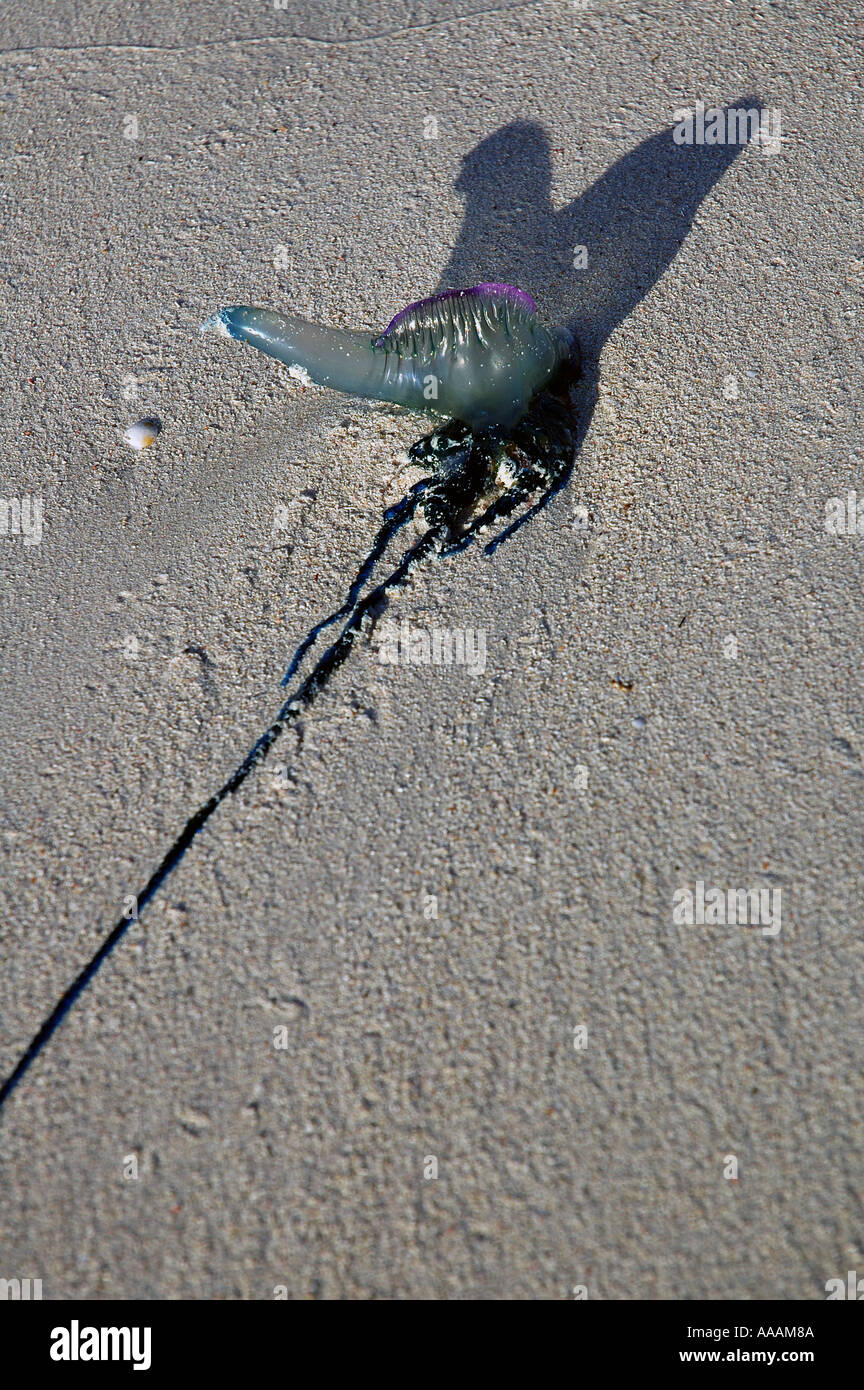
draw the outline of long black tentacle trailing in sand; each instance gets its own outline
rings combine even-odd
[[[579,348],[569,333],[546,329],[537,321],[530,297],[509,287],[488,285],[435,297],[404,310],[379,337],[340,333],[260,310],[226,309],[213,321],[321,382],[345,390],[455,417],[418,441],[408,452],[412,462],[431,471],[384,513],[383,523],[340,608],[314,627],[299,645],[282,683],[290,681],[321,633],[344,619],[343,627],[224,784],[191,816],[137,897],[138,916],[178,864],[195,837],[226,798],[236,793],[288,726],[311,705],[349,655],[360,633],[373,624],[389,593],[401,587],[423,559],[450,557],[466,549],[480,534],[534,498],[533,505],[484,547],[489,555],[566,484],[574,463],[577,421],[570,390],[579,374]],[[0,1089],[2,1106],[136,917],[122,917],[49,1014]],[[367,589],[375,569],[397,534],[420,511],[428,526],[386,577]]]

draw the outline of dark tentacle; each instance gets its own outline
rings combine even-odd
[[[51,1011],[12,1070],[0,1086],[1,1108],[95,975],[182,858],[186,850],[226,797],[237,792],[252,771],[265,760],[270,750],[291,722],[311,705],[349,654],[364,621],[391,589],[401,587],[418,564],[429,555],[440,550],[466,503],[466,481],[461,472],[434,480],[436,519],[408,551],[391,574],[359,601],[336,641],[327,649],[294,694],[283,705],[274,721],[256,742],[226,782],[191,816],[150,878],[136,897],[136,914],[120,919]]]
[[[531,511],[532,515],[569,478],[572,434],[563,424],[564,409],[550,397],[547,413],[554,426],[551,438],[545,434],[542,408],[539,435],[534,408],[514,436],[515,454],[530,461],[520,469],[512,486],[459,533],[459,526],[470,513],[488,485],[494,454],[501,440],[490,434],[475,436],[458,421],[415,445],[417,459],[438,454],[441,471],[415,485],[401,502],[387,511],[371,551],[355,577],[343,608],[315,627],[298,649],[289,669],[290,676],[322,630],[352,610],[341,632],[222,787],[189,818],[136,899],[137,914],[121,918],[52,1009],[7,1078],[0,1085],[1,1108],[128,929],[182,859],[189,846],[227,796],[235,794],[253,770],[262,763],[287,726],[309,707],[350,653],[363,624],[391,590],[403,586],[414,569],[430,554],[450,555],[469,546],[483,525],[510,514],[546,482],[547,494]],[[389,576],[360,598],[360,592],[394,535],[421,507],[429,526]],[[514,531],[513,526],[487,548],[488,552]],[[541,449],[551,445],[546,463]]]
[[[344,602],[339,608],[312,628],[297,648],[281,681],[283,687],[288,684],[298,669],[306,653],[323,631],[350,613],[378,561],[384,553],[393,537],[413,518],[425,492],[433,482],[434,478],[425,478],[416,483],[399,503],[387,509],[384,514],[384,523],[379,530],[368,554],[356,574]]]
[[[574,461],[560,460],[558,466],[552,470],[547,480],[547,486],[541,497],[524,513],[484,547],[484,552],[490,556],[506,541],[512,537],[519,529],[543,510],[558,492],[565,487],[572,473]]]
[[[400,502],[385,511],[383,521],[370,550],[357,572],[341,607],[313,627],[296,649],[280,685],[286,686],[296,673],[305,655],[323,631],[351,613],[376,565],[399,530],[411,521],[429,491],[437,497],[440,492],[442,478],[453,482],[457,477],[474,472],[468,467],[477,442],[471,430],[462,422],[454,420],[416,441],[407,452],[412,463],[434,469],[434,474],[416,482]]]

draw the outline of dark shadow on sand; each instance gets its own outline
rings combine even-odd
[[[702,202],[743,149],[740,144],[686,145],[674,143],[672,125],[647,139],[616,162],[573,202],[556,210],[552,203],[552,150],[541,126],[518,120],[494,132],[466,155],[455,187],[465,199],[464,223],[437,288],[460,288],[486,281],[507,282],[534,294],[542,318],[576,331],[583,351],[583,378],[578,393],[579,422],[575,453],[585,437],[596,401],[600,353],[609,336],[645,297],[672,262],[687,235]],[[761,100],[747,95],[729,107],[762,110]],[[574,268],[575,248],[587,249],[587,268]]]

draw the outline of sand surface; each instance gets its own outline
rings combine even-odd
[[[0,1277],[42,1278],[45,1298],[389,1298],[600,1299],[823,1298],[826,1280],[863,1268],[861,1178],[864,537],[825,530],[826,502],[856,489],[862,511],[860,300],[863,276],[860,20],[846,4],[410,3],[50,4],[14,2],[0,13],[0,496],[44,505],[42,536],[0,535],[0,727],[3,741],[0,1073],[13,1063],[192,813],[225,779],[280,706],[279,680],[296,642],[336,603],[406,478],[398,456],[425,429],[421,419],[298,384],[277,363],[197,329],[220,304],[266,304],[338,325],[382,328],[401,306],[443,286],[506,280],[534,293],[545,319],[579,323],[593,371],[584,388],[585,435],[569,487],[490,560],[480,548],[419,570],[387,615],[414,628],[483,632],[485,667],[381,664],[374,636],[361,642],[319,703],[209,824],[9,1100],[0,1118]],[[676,146],[670,131],[679,108],[750,103],[781,112],[780,148]],[[780,926],[675,922],[674,903],[698,886],[767,892]],[[152,413],[164,426],[154,447],[136,455],[121,440],[130,423]]]

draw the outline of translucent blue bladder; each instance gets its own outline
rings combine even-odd
[[[389,402],[420,412],[462,420],[475,432],[509,429],[524,415],[532,398],[550,381],[563,362],[579,352],[574,339],[566,330],[547,327],[539,321],[532,296],[512,286],[483,283],[470,289],[448,291],[407,306],[381,334],[335,329],[263,308],[232,306],[221,309],[202,325],[202,331],[215,330],[250,344],[288,366],[298,376],[348,394]]]

